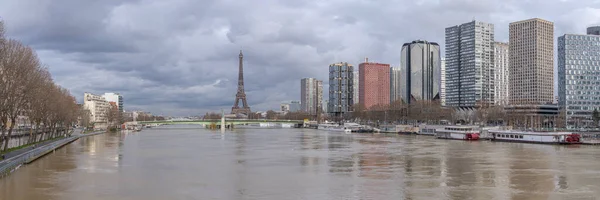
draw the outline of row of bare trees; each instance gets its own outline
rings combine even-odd
[[[15,129],[16,123],[19,116],[26,116],[33,128],[30,132],[29,143],[35,142],[58,136],[59,132],[63,131],[77,121],[78,113],[78,107],[74,97],[70,95],[69,91],[59,86],[54,83],[48,70],[40,61],[37,55],[33,49],[14,39],[6,38],[4,32],[4,24],[0,20],[0,132],[0,143],[3,151],[7,150],[9,141]]]
[[[352,119],[361,122],[383,122],[407,124],[421,123],[438,124],[447,122],[452,123],[469,123],[492,124],[503,124],[509,117],[502,107],[490,105],[480,106],[476,109],[472,110],[464,110],[442,107],[438,101],[418,101],[407,104],[399,100],[386,105],[378,105],[365,109],[362,105],[358,104],[354,106],[354,111],[348,116],[344,116],[344,119]]]
[[[401,122],[405,123],[414,122],[423,122],[436,123],[442,120],[449,120],[452,116],[452,110],[443,108],[438,102],[428,101],[418,101],[410,104],[406,104],[401,101],[395,101],[388,105],[376,105],[367,109],[358,103],[354,107],[354,112],[348,117],[361,122],[369,121],[392,122]]]

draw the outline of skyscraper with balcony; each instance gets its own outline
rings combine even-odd
[[[554,80],[553,55],[553,47],[554,43],[553,34],[553,22],[537,18],[509,23],[509,83],[509,103],[515,105],[538,105],[551,103],[553,100]]]
[[[594,109],[600,108],[600,32],[590,32],[588,27],[588,35],[570,34],[566,34],[558,38],[558,83],[559,105],[565,112],[566,127],[571,129],[585,127],[593,127],[593,121],[592,114]]]
[[[404,102],[409,104],[418,101],[425,101],[440,100],[440,67],[440,49],[437,43],[418,40],[410,43],[405,43],[402,48],[401,52],[400,83],[400,96]]]
[[[345,62],[329,64],[329,97],[328,106],[327,110],[330,115],[338,117],[342,116],[346,113],[353,111],[354,99],[354,69],[352,65]]]
[[[314,78],[302,78],[301,81],[301,111],[314,115],[321,111],[321,106],[323,101],[322,98],[323,89],[322,86],[322,81]]]
[[[495,67],[494,65],[495,71],[494,75],[495,82],[494,87],[495,85],[495,105],[508,105],[509,87],[509,47],[508,43],[496,42],[494,45],[494,52],[495,60],[494,58]]]
[[[463,24],[449,27],[445,29],[446,51],[446,105],[453,107],[472,107],[483,104],[493,104],[495,100],[494,97],[494,54],[494,28],[493,24],[477,21],[473,21]]]
[[[390,70],[390,103],[391,103],[395,101],[401,100],[401,95],[400,97],[401,92],[400,88],[401,84],[401,80],[400,78],[401,74],[400,73],[401,71],[399,67],[391,67]]]
[[[365,109],[369,109],[376,105],[380,105],[382,106],[389,105],[390,101],[390,65],[388,64],[369,62],[367,57],[364,63],[359,64],[359,97],[360,105],[364,107]]]

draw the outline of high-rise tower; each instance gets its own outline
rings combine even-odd
[[[400,80],[400,96],[403,101],[408,104],[420,101],[439,101],[440,97],[440,49],[438,43],[418,40],[410,43],[405,43],[402,47],[401,55]]]
[[[446,51],[445,58],[445,74],[446,78],[445,93],[445,105],[451,107],[476,107],[479,105],[493,104],[495,102],[494,93],[494,28],[493,24],[477,21],[470,22],[445,28]]]
[[[238,87],[234,105],[233,105],[232,109],[231,114],[245,114],[247,117],[251,112],[250,107],[248,106],[244,89],[243,72],[243,55],[241,50],[240,49],[239,60],[239,68],[238,83]],[[239,107],[239,103],[240,99],[242,101],[243,107],[241,108]]]
[[[553,93],[554,89],[554,26],[553,22],[537,18],[509,23],[509,103],[515,105],[535,105],[551,103],[554,99]]]

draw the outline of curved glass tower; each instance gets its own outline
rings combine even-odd
[[[438,43],[417,40],[410,43],[405,43],[402,48],[401,54],[400,81],[401,81],[400,92],[401,99],[406,103],[410,103],[415,101],[430,100],[440,100],[441,68],[440,49]]]

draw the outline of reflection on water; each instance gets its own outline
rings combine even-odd
[[[556,146],[529,144],[496,143],[483,141],[474,142],[438,140],[425,136],[403,136],[387,137],[379,135],[358,135],[302,129],[256,129],[236,130],[222,134],[190,126],[165,126],[138,132],[110,133],[81,139],[21,169],[0,181],[0,199],[232,199],[592,199],[600,194],[600,162],[597,158],[600,147],[590,146]]]

